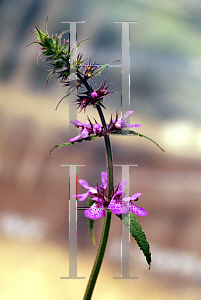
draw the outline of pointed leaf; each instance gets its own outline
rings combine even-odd
[[[157,143],[152,139],[148,137],[147,136],[142,134],[135,131],[127,130],[120,130],[117,132],[112,133],[110,134],[115,134],[128,135],[132,135],[130,134],[135,135],[141,137],[143,137],[151,141],[164,152],[166,151]]]
[[[66,94],[61,98],[56,107],[55,109],[56,111],[58,107],[63,100],[64,99],[67,97],[68,97],[75,91],[76,87],[72,88],[73,89],[69,88],[68,92],[66,93],[68,94]],[[48,79],[49,81],[49,78]]]
[[[125,226],[129,229],[132,236],[133,236],[143,253],[146,258],[146,260],[149,265],[149,270],[151,266],[151,254],[149,244],[146,238],[146,236],[140,224],[137,220],[134,214],[130,214],[130,224],[129,223],[129,214],[125,214],[122,221],[122,215],[115,215],[120,218]],[[129,224],[130,225],[130,229],[129,226]]]
[[[90,38],[86,38],[88,39],[85,39],[79,42],[76,46],[76,48],[78,48],[82,42],[89,40],[90,40]]]
[[[94,72],[92,77],[100,75],[100,74],[106,67],[115,62],[116,62],[118,61],[115,61],[107,63],[101,67],[95,72]]]
[[[69,142],[61,144],[56,145],[51,149],[50,153],[51,155],[52,151],[61,146],[67,146],[72,145],[77,142],[88,141],[90,141],[98,137],[99,137],[103,136],[101,134],[97,135],[89,136],[85,138],[80,138],[80,139],[73,142]]]

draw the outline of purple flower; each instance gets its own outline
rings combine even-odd
[[[87,189],[88,190],[87,193],[80,194],[71,196],[74,197],[78,197],[80,198],[79,201],[84,201],[88,197],[92,195],[97,194],[97,189],[89,186],[87,182],[85,180],[81,179],[80,178],[79,182],[83,188]]]
[[[125,119],[133,113],[133,111],[127,111],[122,117],[118,118],[118,113],[116,113],[116,119],[112,119],[112,115],[109,125],[107,127],[107,132],[112,132],[114,133],[125,128],[139,127],[142,125],[138,124],[131,124],[125,120]]]
[[[84,188],[89,190],[85,193],[77,195],[80,199],[79,200],[80,202],[88,198],[86,197],[92,196],[91,200],[94,202],[90,208],[86,209],[84,213],[87,218],[93,219],[97,219],[101,217],[105,217],[105,210],[108,209],[115,214],[119,215],[120,214],[125,214],[129,212],[136,214],[137,215],[144,216],[148,213],[142,208],[134,205],[133,201],[136,201],[141,194],[142,193],[137,193],[130,197],[125,197],[123,190],[127,184],[127,180],[122,180],[113,193],[112,197],[107,198],[107,173],[102,171],[101,178],[102,184],[94,188],[89,186],[85,180],[79,180],[79,182]],[[76,197],[76,195],[72,196]]]
[[[102,132],[102,128],[100,124],[96,123],[93,125],[93,132],[97,134],[101,133]]]
[[[122,189],[126,187],[127,183],[127,181],[126,180],[122,180],[118,186],[113,196],[112,197],[110,202],[108,206],[108,210],[109,208],[114,214],[118,214],[127,213],[128,211],[127,207],[126,207],[122,201],[122,197],[124,193],[122,190]]]
[[[84,215],[89,218],[92,219],[97,219],[101,217],[105,217],[105,210],[103,204],[99,202],[94,202],[92,206],[84,211]]]
[[[142,126],[139,124],[131,124],[128,122],[127,122],[125,118],[126,118],[132,114],[133,113],[135,112],[133,111],[127,111],[124,115],[117,120],[118,121],[113,120],[114,122],[114,124],[115,128],[120,129],[126,128],[138,127]]]
[[[134,214],[138,215],[143,216],[147,215],[147,211],[140,207],[138,207],[134,204],[133,200],[134,201],[138,200],[138,197],[142,195],[142,193],[137,193],[135,194],[131,197],[124,197],[122,200],[124,204],[128,207],[128,211]]]
[[[79,139],[88,137],[89,135],[94,133],[96,134],[100,134],[102,130],[102,128],[100,124],[96,123],[93,125],[90,120],[90,122],[85,122],[83,125],[80,121],[76,120],[71,120],[73,121],[69,121],[73,124],[78,128],[81,127],[82,129],[79,134],[75,137],[71,138],[68,142],[73,142],[79,140]]]

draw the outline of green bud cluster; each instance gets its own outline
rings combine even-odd
[[[82,41],[77,45],[71,48],[68,40],[62,39],[63,34],[70,31],[69,30],[63,31],[61,34],[50,37],[47,31],[47,21],[45,27],[45,32],[43,33],[39,26],[34,28],[32,32],[38,38],[38,42],[33,42],[29,45],[36,43],[43,47],[39,50],[38,62],[41,57],[45,57],[45,61],[47,61],[49,66],[51,67],[50,72],[47,79],[47,83],[52,76],[56,74],[57,78],[61,78],[61,82],[65,83],[67,80],[71,72],[77,72],[81,68],[82,58],[83,54],[79,53],[76,59],[73,63],[69,62],[71,57]]]

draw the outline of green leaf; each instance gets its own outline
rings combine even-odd
[[[120,218],[125,226],[130,230],[131,235],[133,236],[143,253],[146,258],[146,260],[149,265],[149,270],[151,266],[151,254],[149,244],[146,238],[146,236],[140,224],[137,220],[134,214],[131,213],[130,216],[130,224],[129,223],[129,214],[124,215],[123,220],[122,219],[122,215],[115,215]],[[129,228],[129,224],[130,226],[130,228]]]
[[[90,141],[98,137],[99,137],[103,136],[100,134],[99,135],[95,135],[84,138],[82,138],[73,142],[69,142],[61,144],[59,144],[55,146],[51,149],[50,153],[51,155],[52,151],[61,146],[68,146],[72,145],[77,142],[79,143],[83,141]]]
[[[107,63],[101,67],[95,72],[94,72],[92,77],[100,75],[100,74],[106,67],[115,62],[116,62],[118,61],[115,61]]]
[[[76,48],[78,48],[82,42],[89,40],[91,38],[86,38],[88,39],[85,39],[79,42],[76,46]]]
[[[52,38],[48,37],[45,36],[44,39],[44,43],[45,47],[46,47],[50,49],[54,47],[54,40]]]
[[[142,134],[135,131],[127,130],[120,130],[117,132],[111,133],[112,135],[116,134],[127,135],[132,135],[130,134],[135,135],[141,137],[143,137],[151,141],[152,142],[164,152],[166,151],[157,143],[152,139],[148,137],[147,136]]]
[[[76,87],[70,88],[72,87],[70,87],[67,93],[68,94],[66,94],[61,98],[56,107],[55,109],[56,111],[58,107],[63,100],[64,99],[67,97],[69,97],[76,89]],[[49,77],[48,75],[48,79],[49,81]]]

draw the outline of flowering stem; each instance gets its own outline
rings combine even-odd
[[[101,238],[98,250],[96,257],[90,277],[88,283],[83,300],[90,300],[100,270],[104,255],[108,239],[109,232],[110,228],[111,218],[111,212],[112,211],[108,210],[106,212],[106,216],[104,222]],[[107,195],[108,197],[112,195],[113,189],[113,165],[112,154],[109,136],[105,135],[104,137],[105,141],[106,158],[107,168]],[[105,119],[100,106],[96,105],[103,126],[106,127],[106,124]]]
[[[98,275],[100,270],[104,255],[108,239],[109,232],[110,228],[111,218],[111,211],[107,209],[104,223],[99,246],[94,264],[91,273],[87,286],[83,300],[90,300],[93,292]],[[113,164],[112,153],[109,136],[108,134],[104,135],[105,145],[106,156],[107,174],[107,196],[111,198],[113,191]],[[96,107],[100,117],[103,126],[106,130],[106,124],[104,116],[101,107],[97,103]],[[76,72],[76,74],[82,81],[85,86],[89,92],[90,94],[91,90],[91,89],[88,83],[84,79],[79,72]]]
[[[113,163],[112,152],[110,142],[109,135],[104,135],[105,143],[106,156],[107,170],[107,195],[109,198],[112,194],[113,190]],[[98,105],[96,106],[101,120],[103,127],[106,128],[106,124],[105,120],[101,107]]]
[[[104,135],[105,143],[106,156],[107,172],[107,195],[108,197],[112,195],[113,189],[113,162],[112,153],[109,136],[108,134]],[[104,116],[101,107],[97,103],[96,107],[98,111],[102,124],[105,130],[106,130],[106,124]],[[90,94],[91,92],[91,88],[87,82],[78,71],[76,74],[83,83],[88,91]]]

